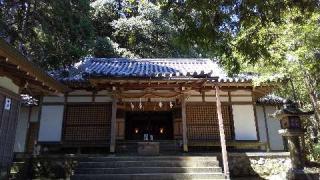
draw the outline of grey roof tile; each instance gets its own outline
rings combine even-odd
[[[117,58],[95,58],[89,57],[67,68],[49,72],[52,76],[61,81],[67,83],[71,82],[86,83],[89,77],[93,78],[97,77],[110,78],[165,78],[163,77],[172,78],[195,78],[214,77],[218,77],[218,82],[248,82],[259,75],[256,74],[248,73],[239,74],[232,77],[227,76],[226,71],[215,61],[209,59],[189,58],[175,58],[153,59],[139,59]]]
[[[84,79],[89,76],[92,77],[131,77],[144,78],[167,77],[196,77],[200,76],[207,77],[226,77],[225,71],[215,62],[214,62],[209,59],[137,59],[115,58],[85,58],[84,60],[64,70],[54,71],[50,74],[63,81],[67,81],[80,80]],[[61,72],[64,71],[65,73]]]
[[[258,99],[257,102],[259,104],[263,104],[278,105],[282,105],[286,99],[275,95],[274,94],[270,94],[268,95],[267,95]]]

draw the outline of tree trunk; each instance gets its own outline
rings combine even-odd
[[[311,104],[314,110],[314,114],[317,124],[318,128],[320,128],[320,108],[317,102],[318,100],[317,101],[316,89],[313,84],[311,79],[307,74],[305,71],[304,75],[304,79],[306,86],[308,90],[309,97],[311,102]]]
[[[314,90],[310,90],[312,91],[309,91],[309,95],[311,102],[312,106],[313,106],[315,118],[318,124],[317,123],[319,129],[320,127],[320,111],[319,106],[317,102],[317,98],[316,93]]]

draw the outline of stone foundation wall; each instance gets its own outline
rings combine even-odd
[[[27,178],[36,179],[68,179],[72,175],[73,169],[77,166],[79,157],[77,157],[66,155],[50,155],[48,156],[44,156],[34,157],[28,156],[16,158],[15,162],[11,168],[10,174],[12,179],[29,179]]]
[[[278,176],[285,178],[285,174],[291,167],[291,162],[290,158],[289,153],[285,152],[277,153],[272,153],[261,152],[257,153],[229,153],[229,167],[231,176],[235,177],[248,176],[259,176],[263,178],[269,178],[273,176]]]

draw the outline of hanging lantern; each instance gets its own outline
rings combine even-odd
[[[134,109],[134,103],[133,105],[132,101],[130,105],[132,110]]]
[[[170,100],[170,105],[169,103],[171,109],[172,107],[173,109],[173,104]]]
[[[138,134],[139,133],[139,129],[137,128],[134,129],[135,134]]]
[[[160,100],[159,105],[159,107],[162,108],[163,104]]]
[[[164,128],[160,128],[160,134],[163,134],[164,132]]]
[[[142,109],[143,108],[141,100],[141,99],[140,97],[139,108],[140,109]]]

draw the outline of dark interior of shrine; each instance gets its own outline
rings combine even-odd
[[[172,113],[168,111],[156,112],[150,111],[146,111],[148,112],[127,112],[126,115],[126,125],[125,123],[126,134],[125,136],[126,140],[141,140],[141,141],[145,139],[144,135],[148,134],[148,140],[152,140],[150,135],[154,136],[153,137],[153,141],[162,140],[172,140],[173,138],[173,126]]]

